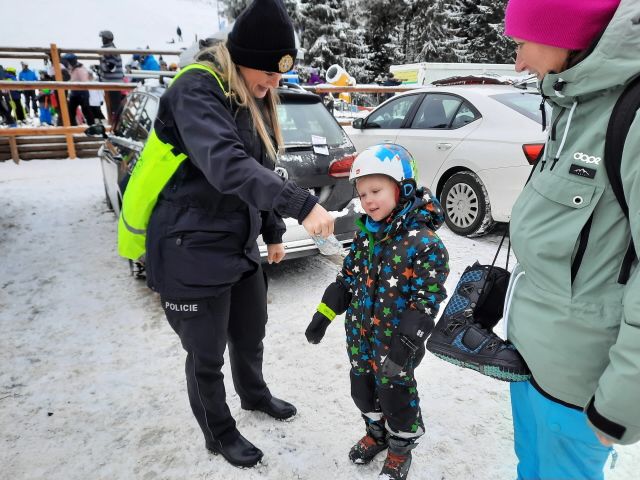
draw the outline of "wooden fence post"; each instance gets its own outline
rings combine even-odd
[[[19,154],[17,146],[17,139],[14,137],[9,137],[9,141],[10,149],[12,157],[14,163],[19,164],[20,161]]]
[[[59,102],[60,112],[62,116],[63,126],[67,128],[71,126],[70,118],[66,98],[65,90],[61,89],[57,90]],[[62,82],[63,80],[59,52],[57,45],[52,43],[50,46],[51,48],[51,58],[54,68],[56,81]],[[75,145],[73,139],[73,134],[67,132],[66,137],[67,148],[70,159],[76,159],[76,154]]]

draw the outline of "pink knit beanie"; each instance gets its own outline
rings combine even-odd
[[[621,0],[509,0],[506,10],[505,19],[505,35],[529,41],[571,50],[582,50],[588,47],[598,34],[603,31],[613,16]]]

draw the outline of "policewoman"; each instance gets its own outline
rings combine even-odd
[[[135,260],[145,259],[148,286],[159,293],[166,316],[186,351],[186,381],[191,408],[204,434],[206,447],[236,466],[251,467],[259,462],[264,454],[241,435],[226,403],[222,369],[224,351],[228,345],[233,383],[243,409],[261,411],[277,419],[287,419],[297,414],[294,405],[273,397],[262,376],[263,342],[267,317],[266,284],[256,240],[261,233],[267,246],[269,262],[279,262],[284,256],[282,237],[285,227],[281,217],[294,217],[311,233],[326,237],[333,232],[333,219],[312,194],[273,173],[277,151],[284,144],[276,113],[278,99],[275,91],[283,73],[291,69],[296,55],[293,27],[281,0],[255,0],[237,19],[226,43],[199,52],[196,63],[181,70],[161,99],[153,130],[126,189],[119,228],[119,253]]]

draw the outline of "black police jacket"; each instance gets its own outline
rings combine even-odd
[[[209,72],[195,69],[182,75],[161,97],[154,128],[159,139],[174,146],[174,154],[184,153],[188,156],[164,188],[154,209],[147,230],[146,261],[148,286],[168,298],[202,298],[217,295],[257,269],[260,259],[256,239],[262,233],[265,243],[281,243],[285,227],[281,217],[290,217],[303,220],[318,200],[291,181],[286,181],[273,172],[274,163],[266,156],[247,109],[235,107]]]

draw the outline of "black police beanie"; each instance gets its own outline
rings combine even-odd
[[[255,0],[240,14],[227,38],[227,46],[234,63],[247,67],[272,72],[284,73],[290,70],[293,66],[297,51],[295,44],[294,29],[291,21],[281,0]]]

